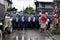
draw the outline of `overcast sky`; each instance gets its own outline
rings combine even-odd
[[[19,10],[17,11],[20,11],[26,8],[27,7],[31,6],[32,7],[35,9],[35,7],[34,0],[12,0],[13,4],[13,7],[15,7]],[[52,2],[54,0],[37,0],[39,1],[48,2]]]

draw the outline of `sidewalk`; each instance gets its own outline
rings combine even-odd
[[[60,40],[60,35],[54,35],[54,37],[56,40]]]
[[[60,34],[54,35],[52,34],[48,31],[47,31],[52,38],[54,40],[60,40]]]

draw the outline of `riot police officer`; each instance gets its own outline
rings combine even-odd
[[[32,27],[31,24],[31,15],[29,13],[28,22],[28,28],[30,29]]]
[[[16,16],[17,18],[16,12],[12,12],[10,16],[11,16],[12,20],[12,25],[13,29],[16,29],[17,25],[16,27]]]
[[[28,14],[24,14],[24,19],[25,29],[29,28],[28,27],[28,22],[29,24],[28,20],[29,16]]]
[[[30,20],[30,28],[33,29],[33,15],[31,13]]]
[[[24,14],[20,13],[18,15],[18,28],[20,29],[24,28],[22,26],[22,19],[23,15]]]
[[[39,19],[40,15],[38,14],[33,15],[35,16],[35,26],[38,30],[40,26],[39,23]]]
[[[33,30],[35,27],[35,16],[33,14]]]

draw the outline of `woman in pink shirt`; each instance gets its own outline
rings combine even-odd
[[[57,28],[58,26],[58,16],[57,11],[54,15],[54,27]]]

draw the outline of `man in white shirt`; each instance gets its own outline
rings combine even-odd
[[[5,28],[4,26],[4,30],[8,32],[12,32],[12,18],[10,16],[6,15],[5,17],[4,24]]]

